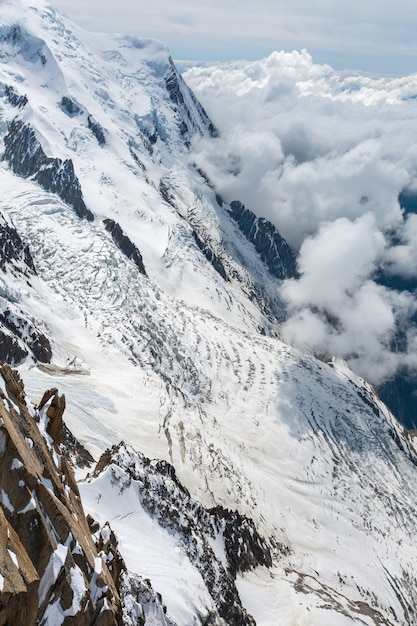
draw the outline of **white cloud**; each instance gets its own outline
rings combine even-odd
[[[289,301],[295,305],[302,305],[309,304],[321,308],[325,308],[334,315],[338,315],[340,305],[348,294],[353,294],[363,283],[376,267],[378,259],[384,248],[384,240],[381,234],[376,230],[373,216],[369,213],[353,222],[345,218],[340,218],[331,223],[323,223],[318,234],[305,240],[301,248],[299,258],[299,268],[302,274],[301,279],[285,281],[283,291]]]
[[[185,76],[223,134],[215,141],[199,140],[193,156],[227,200],[240,199],[254,212],[270,219],[299,254],[300,278],[283,283],[282,292],[288,304],[288,319],[283,328],[284,336],[295,344],[346,358],[359,373],[376,383],[393,375],[401,364],[417,365],[413,350],[416,342],[414,326],[409,322],[416,309],[416,298],[407,292],[400,293],[376,282],[377,272],[383,268],[387,275],[417,276],[417,215],[404,215],[397,198],[404,188],[417,189],[417,139],[416,114],[417,76],[400,79],[387,79],[338,74],[326,66],[315,65],[307,52],[275,53],[262,61],[251,63],[238,62],[190,69]],[[402,339],[397,348],[396,339],[400,334]]]
[[[401,239],[398,244],[389,248],[384,256],[385,268],[389,273],[407,278],[413,277],[417,277],[417,215],[413,214],[407,216],[403,228],[399,229],[397,236]]]

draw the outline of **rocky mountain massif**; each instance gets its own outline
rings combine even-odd
[[[2,367],[2,556],[3,591],[0,623],[8,623],[19,607],[21,623],[57,624],[145,624],[186,626],[194,624],[281,626],[407,625],[417,622],[416,572],[416,441],[379,399],[372,387],[339,362],[304,354],[280,341],[280,322],[286,313],[278,291],[282,280],[297,272],[294,254],[273,226],[237,200],[228,205],[193,161],[192,140],[196,134],[212,137],[218,132],[177,71],[166,49],[159,43],[128,36],[87,34],[42,2],[3,1],[0,6],[0,186],[0,339],[1,359],[19,370]],[[61,433],[62,393],[66,398],[66,424]]]

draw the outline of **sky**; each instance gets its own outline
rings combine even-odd
[[[53,0],[52,4],[87,30],[107,32],[118,32],[159,39],[168,46],[174,59],[207,61],[254,60],[264,58],[274,51],[308,50],[315,63],[325,63],[338,70],[357,70],[362,72],[401,75],[417,72],[417,3],[410,0],[381,0],[377,3],[363,0],[299,0],[256,0],[212,0],[210,4],[201,0],[155,0],[139,3],[135,0]]]

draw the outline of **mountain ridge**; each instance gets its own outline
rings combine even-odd
[[[166,533],[156,520],[167,516],[151,489],[146,497],[149,515],[141,504],[141,493],[163,468],[171,490],[179,480],[186,507],[175,512],[173,524],[194,524],[195,501],[218,518],[219,528],[228,517],[222,510],[235,511],[238,528],[250,520],[249,535],[263,537],[272,557],[248,572],[240,571],[241,553],[231,569],[242,612],[260,626],[411,624],[417,617],[415,559],[416,441],[379,400],[372,387],[337,360],[320,361],[289,346],[280,340],[280,321],[285,313],[278,288],[283,277],[294,271],[295,261],[290,251],[280,279],[267,266],[280,263],[270,242],[276,238],[266,224],[266,248],[258,242],[259,225],[251,221],[252,243],[195,164],[189,142],[193,132],[212,135],[216,130],[176,72],[166,49],[157,43],[132,37],[87,34],[44,4],[5,3],[4,19],[10,38],[0,37],[0,132],[3,145],[13,123],[30,124],[46,159],[71,160],[85,205],[95,219],[81,219],[61,195],[32,177],[22,178],[2,159],[0,181],[8,193],[0,198],[0,213],[5,216],[5,237],[15,241],[16,255],[3,253],[0,292],[2,309],[12,303],[23,319],[32,319],[52,347],[49,367],[38,361],[25,332],[14,338],[27,355],[14,357],[29,398],[41,398],[45,389],[60,389],[67,399],[66,420],[70,430],[95,459],[124,440],[133,447],[123,451],[141,470],[132,474],[122,465],[79,483],[85,509],[105,531],[95,539],[99,546],[112,531],[129,571],[143,576],[139,584],[121,576],[121,587],[149,593],[149,615],[155,599],[145,581],[164,599],[155,607],[155,624],[235,624],[235,617],[223,617],[179,535]],[[229,567],[218,536],[204,539],[215,555],[207,565]],[[142,623],[136,595],[122,624]],[[106,229],[105,219],[119,226],[117,241]],[[14,43],[10,24],[23,23]],[[24,261],[26,245],[36,273]],[[142,259],[145,275],[134,259]]]

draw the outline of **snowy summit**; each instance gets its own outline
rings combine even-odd
[[[4,365],[0,382],[2,508],[1,533],[21,550],[0,558],[0,584],[22,578],[21,601],[34,609],[31,623],[66,625],[89,606],[85,624],[260,626],[409,626],[416,623],[417,441],[380,401],[371,385],[353,373],[342,360],[302,353],[281,340],[281,325],[286,313],[280,290],[283,281],[298,276],[295,253],[272,223],[257,215],[238,198],[227,202],[193,156],[195,137],[216,141],[220,131],[178,72],[164,45],[130,36],[88,34],[42,2],[1,1],[0,5],[0,356],[17,370],[24,384]],[[43,558],[38,557],[39,536],[26,531],[25,518],[40,520],[49,544]],[[0,619],[10,614],[12,601],[2,586]],[[50,518],[46,503],[61,514]],[[68,465],[74,465],[78,486]]]

